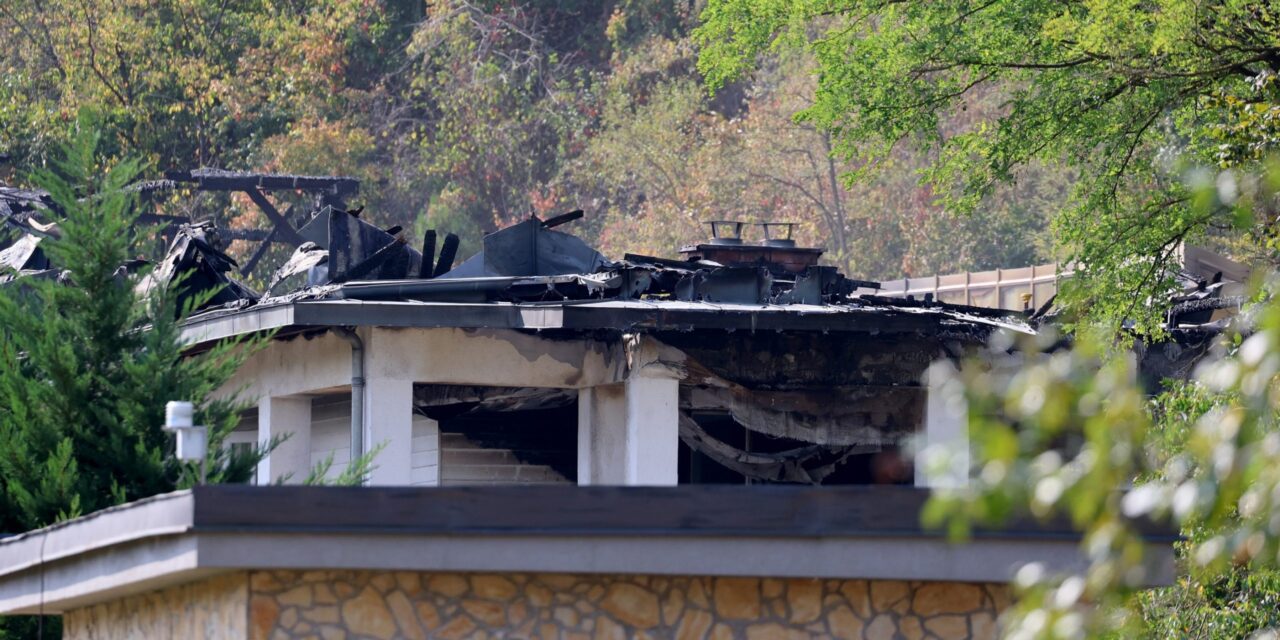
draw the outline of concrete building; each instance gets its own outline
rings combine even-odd
[[[977,351],[994,331],[1035,332],[1022,318],[999,310],[877,295],[877,283],[858,281],[816,264],[820,252],[771,235],[764,244],[747,244],[737,231],[688,248],[682,260],[633,255],[611,260],[556,228],[581,214],[529,220],[485,237],[483,251],[454,267],[455,237],[437,249],[433,231],[416,250],[399,235],[330,204],[295,231],[297,250],[263,295],[236,281],[214,228],[185,226],[143,287],[189,272],[182,295],[217,286],[218,295],[184,323],[183,337],[193,355],[231,338],[264,340],[221,393],[251,403],[228,447],[279,441],[257,470],[254,486],[216,486],[154,497],[0,541],[0,613],[60,614],[69,638],[611,638],[990,638],[1009,599],[1006,584],[1018,566],[1033,560],[1061,570],[1080,566],[1078,539],[1065,524],[1014,523],[957,547],[918,523],[928,488],[966,482],[967,409],[957,388],[933,372]],[[295,487],[320,465],[335,475],[366,452],[374,461],[363,487]],[[1171,537],[1152,532],[1149,580],[1158,585],[1172,579]],[[960,454],[941,472],[915,463],[913,443],[948,445]],[[238,187],[240,178],[211,172],[208,184]]]
[[[995,638],[998,615],[1009,605],[1008,571],[1033,558],[1051,571],[1079,568],[1078,537],[1064,524],[1011,523],[998,531],[982,531],[967,545],[954,545],[919,526],[919,510],[928,492],[910,487],[694,486],[656,488],[545,486],[500,486],[453,488],[378,488],[209,486],[148,499],[0,541],[0,613],[61,614],[67,640],[170,638],[269,640],[281,638],[859,638]],[[1172,579],[1171,537],[1154,535],[1149,579],[1158,585]]]
[[[635,256],[611,262],[576,239],[534,219],[488,236],[484,252],[434,278],[350,281],[325,271],[329,282],[283,295],[207,309],[187,322],[184,335],[194,351],[225,339],[270,333],[272,337],[227,386],[227,391],[257,402],[232,440],[243,445],[287,436],[257,471],[258,484],[300,482],[318,462],[332,459],[331,473],[339,473],[354,452],[376,451],[371,486],[559,483],[630,485],[772,482],[823,484],[930,484],[915,474],[906,443],[915,434],[936,442],[963,437],[964,408],[925,381],[925,372],[934,360],[963,357],[998,329],[1032,332],[1028,326],[1004,312],[859,294],[876,284],[852,280],[815,264],[819,251],[782,244],[766,247],[768,263],[754,244],[700,244],[691,262]],[[328,253],[337,255],[336,238],[381,232],[347,214],[329,210],[300,233],[320,239],[313,227],[329,228]],[[379,252],[348,247],[346,263],[358,270]],[[402,244],[364,246],[391,246],[411,255],[402,261],[411,271],[424,257]],[[730,262],[749,250],[749,262]]]

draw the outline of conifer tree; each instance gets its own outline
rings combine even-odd
[[[209,397],[232,376],[254,345],[227,342],[197,356],[181,357],[180,322],[172,289],[145,296],[134,291],[135,276],[122,272],[135,236],[135,196],[124,188],[139,173],[139,163],[125,160],[106,167],[97,154],[99,135],[89,120],[81,118],[77,137],[61,150],[62,158],[33,177],[33,182],[50,193],[58,215],[56,236],[44,239],[39,246],[62,271],[58,278],[22,277],[0,289],[0,531],[20,532],[113,505],[195,484],[196,466],[174,460],[172,436],[162,431],[164,403],[170,399],[196,402],[198,423],[210,427],[208,482],[247,481],[262,452],[233,453],[220,446],[237,421],[237,402]]]

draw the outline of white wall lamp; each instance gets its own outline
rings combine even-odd
[[[176,433],[176,456],[180,461],[199,461],[199,484],[204,484],[206,471],[205,466],[208,443],[208,434],[206,426],[197,426],[193,424],[194,408],[192,402],[180,401],[169,401],[165,407],[165,431]]]

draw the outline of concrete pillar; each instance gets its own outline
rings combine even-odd
[[[437,421],[416,414],[413,415],[411,463],[411,484],[418,486],[439,486],[440,468],[439,426]]]
[[[678,427],[678,380],[664,377],[632,376],[623,383],[599,386],[580,390],[579,402],[578,455],[578,483],[584,485],[627,485],[672,486],[677,485]]]
[[[915,463],[915,486],[935,488],[955,488],[967,484],[971,456],[968,433],[968,407],[962,383],[954,376],[954,366],[948,361],[940,361],[933,364],[925,375],[926,396],[923,428],[918,442]]]
[[[372,461],[373,469],[368,477],[367,485],[411,485],[412,479],[413,424],[413,382],[407,379],[385,378],[369,378],[365,393],[365,436],[364,443],[366,452],[372,451],[381,444],[384,445]]]
[[[311,470],[311,398],[306,396],[263,397],[258,406],[258,437],[260,442],[268,442],[274,437],[287,437],[264,459],[259,463],[257,472],[258,484],[270,484],[280,481],[290,484],[300,484],[305,480]]]

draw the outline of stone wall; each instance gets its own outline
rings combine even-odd
[[[241,572],[123,598],[114,601],[71,611],[64,615],[63,636],[64,640],[107,640],[179,638],[246,638],[249,576]]]
[[[283,638],[443,638],[558,638],[587,640],[633,638],[725,639],[852,638],[859,639],[994,638],[996,616],[1007,604],[1004,587],[995,585],[890,581],[570,575],[560,574],[439,574],[408,572],[254,572],[250,577],[249,639],[260,640]]]
[[[274,640],[292,638],[321,639],[447,639],[530,638],[578,640],[665,638],[712,640],[818,638],[885,640],[995,638],[997,614],[1008,604],[1004,586],[929,582],[543,574],[458,574],[356,571],[256,571],[233,573],[71,611],[64,617],[64,638],[71,640],[111,640],[162,638]]]

